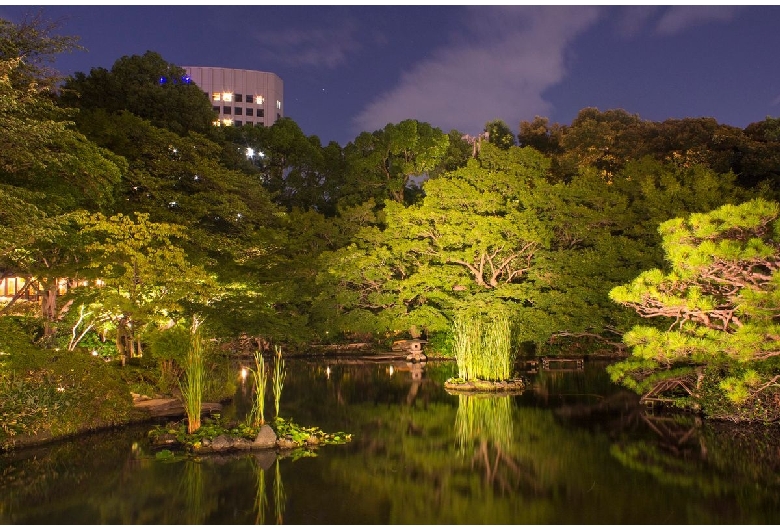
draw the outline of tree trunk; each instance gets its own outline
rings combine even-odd
[[[40,280],[44,286],[43,292],[41,298],[41,315],[44,321],[44,340],[49,340],[54,334],[56,330],[54,323],[57,319],[57,303],[58,287],[56,278],[51,279]]]

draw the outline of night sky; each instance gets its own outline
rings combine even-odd
[[[62,55],[54,65],[64,74],[111,66],[119,57],[156,51],[168,61],[179,65],[241,68],[274,72],[284,80],[286,116],[295,120],[307,135],[317,135],[324,144],[332,140],[344,145],[362,131],[373,131],[412,117],[442,128],[477,135],[488,120],[503,119],[516,133],[520,120],[531,120],[537,115],[568,125],[582,107],[621,108],[650,120],[707,116],[740,128],[780,112],[780,7],[686,6],[593,7],[589,6],[484,7],[464,6],[395,6],[373,7],[333,6],[105,6],[21,5],[0,7],[0,17],[16,22],[41,8],[46,18],[62,21],[61,34],[78,35],[88,51]]]

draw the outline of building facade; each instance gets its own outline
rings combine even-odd
[[[283,81],[274,73],[251,70],[210,67],[184,66],[188,76],[206,93],[219,117],[216,125],[248,126],[270,126],[284,115]]]

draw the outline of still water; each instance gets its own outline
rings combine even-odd
[[[485,398],[448,394],[441,385],[456,369],[450,362],[411,366],[404,363],[358,363],[334,360],[314,362],[288,360],[280,415],[299,424],[354,434],[351,444],[320,447],[315,456],[278,458],[272,453],[245,454],[173,461],[158,460],[145,437],[150,425],[136,426],[0,456],[0,524],[652,524],[780,524],[780,433],[776,427],[738,427],[685,415],[663,416],[639,405],[636,396],[610,383],[603,364],[589,361],[580,367],[529,373],[530,387],[520,395]],[[251,399],[249,386],[239,383],[235,401],[223,411],[225,416],[244,417]]]

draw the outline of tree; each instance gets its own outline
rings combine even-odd
[[[447,152],[449,141],[448,135],[426,123],[415,120],[406,120],[396,124],[389,124],[383,129],[372,133],[364,132],[344,148],[344,153],[348,166],[349,182],[345,184],[345,191],[356,198],[348,197],[349,205],[359,204],[371,198],[378,200],[390,199],[403,204],[405,199],[405,191],[413,177],[424,178],[439,165]]]
[[[88,75],[78,72],[64,84],[61,97],[64,104],[83,109],[101,108],[111,113],[127,111],[150,121],[156,126],[166,128],[178,134],[185,134],[191,131],[207,134],[212,132],[215,115],[209,99],[200,88],[191,82],[184,69],[166,61],[156,52],[148,51],[142,56],[125,56],[117,60],[110,71],[103,68],[93,68]]]
[[[646,392],[663,380],[692,378],[689,387],[695,400],[702,383],[701,367],[722,366],[727,376],[720,376],[720,387],[732,402],[739,405],[749,400],[756,406],[770,393],[770,401],[779,393],[778,379],[763,361],[780,356],[780,326],[777,321],[780,304],[780,248],[776,240],[780,230],[780,205],[759,198],[736,206],[726,205],[710,212],[667,221],[660,226],[665,254],[669,264],[669,271],[655,269],[644,272],[629,284],[617,287],[610,292],[611,299],[634,309],[645,318],[658,317],[666,322],[667,330],[646,326],[637,326],[623,338],[633,349],[632,358],[612,368],[613,378],[636,390]]]
[[[59,279],[72,277],[81,249],[74,214],[80,208],[98,209],[108,207],[112,203],[114,186],[118,183],[123,166],[121,159],[96,146],[73,128],[69,112],[54,105],[50,92],[56,76],[43,65],[54,53],[70,49],[75,40],[51,36],[54,27],[37,18],[18,26],[0,21],[0,134],[0,194],[5,205],[2,216],[4,225],[0,235],[0,268],[4,274],[15,274],[26,278],[28,289],[35,281],[43,293],[41,309],[47,338],[54,332],[53,324],[60,312],[57,301]]]
[[[101,287],[90,291],[94,303],[99,304],[102,313],[100,318],[109,321],[115,326],[117,347],[123,359],[142,353],[142,334],[146,326],[156,323],[167,323],[192,314],[220,295],[215,279],[201,267],[189,263],[182,248],[173,241],[184,236],[184,227],[165,223],[150,222],[148,214],[137,214],[133,217],[120,214],[110,217],[96,214],[82,220],[84,232],[95,239],[87,246],[91,259],[87,267],[93,270],[92,277],[99,280]]]
[[[395,202],[385,204],[381,226],[368,226],[358,232],[352,244],[328,255],[328,273],[323,273],[321,280],[331,285],[323,294],[338,307],[342,329],[383,332],[406,329],[415,326],[433,331],[448,329],[456,306],[479,299],[524,302],[529,299],[526,282],[533,257],[546,236],[529,211],[522,209],[522,199],[535,179],[546,174],[546,161],[536,151],[516,149],[503,151],[488,145],[478,159],[470,160],[466,167],[423,183],[424,197],[420,203],[408,206]]]
[[[505,122],[497,119],[486,123],[484,130],[487,134],[487,138],[490,143],[501,149],[507,149],[516,145],[514,134]]]
[[[40,12],[26,17],[18,25],[0,17],[0,61],[21,59],[22,61],[10,77],[11,85],[17,89],[25,89],[34,83],[39,90],[52,91],[63,77],[50,66],[58,54],[84,49],[78,45],[79,38],[75,36],[63,36],[56,33],[60,27],[60,23],[46,20]]]
[[[519,145],[522,147],[532,147],[547,155],[560,154],[561,131],[562,127],[556,123],[550,126],[548,118],[536,116],[532,122],[524,121],[520,121],[520,131],[518,135]]]

